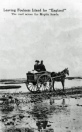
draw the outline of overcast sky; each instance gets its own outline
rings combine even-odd
[[[30,71],[32,70],[34,66],[33,66],[36,59],[40,60],[44,60],[44,63],[48,71],[53,71],[57,72],[62,70],[67,67],[69,68],[70,76],[82,76],[82,1],[80,0],[27,0],[0,0],[0,53],[0,79],[5,78],[21,78],[26,77],[26,72]],[[51,8],[58,9],[66,9],[63,13],[59,13],[59,16],[17,16],[19,15],[13,16],[9,13],[4,12],[3,9],[17,9],[15,8],[28,9],[34,8],[39,9],[47,9]]]

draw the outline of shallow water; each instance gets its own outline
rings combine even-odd
[[[13,98],[15,98],[19,100],[19,103],[14,103],[2,104],[2,102],[1,101],[0,108],[0,132],[13,132],[11,131],[18,132],[40,132],[82,132],[82,97],[81,99],[79,95],[68,97],[70,96],[58,96],[56,97],[40,94],[35,95],[31,94],[12,94]],[[2,95],[1,93],[0,98]]]

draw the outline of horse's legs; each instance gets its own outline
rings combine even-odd
[[[55,91],[54,86],[55,81],[53,79],[52,83],[53,91]]]
[[[54,87],[55,80],[53,80],[52,84],[53,90],[57,95],[57,92]]]
[[[63,88],[63,92],[64,90],[64,80],[61,81]]]

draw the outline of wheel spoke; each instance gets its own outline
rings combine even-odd
[[[52,82],[51,77],[47,75],[44,75],[40,76],[37,82],[37,85],[40,91],[45,91],[50,89]]]
[[[32,85],[28,86],[29,88],[33,86],[30,86]]]
[[[37,90],[37,85],[33,85],[33,83],[28,83],[26,84],[28,89],[28,90],[32,92],[36,92]]]
[[[44,82],[44,78],[40,78],[39,82],[43,82],[42,83]]]
[[[49,89],[51,87],[51,83],[49,83],[45,86]]]

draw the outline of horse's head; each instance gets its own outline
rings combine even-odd
[[[69,71],[68,68],[65,68],[64,72],[68,75],[69,75]]]

